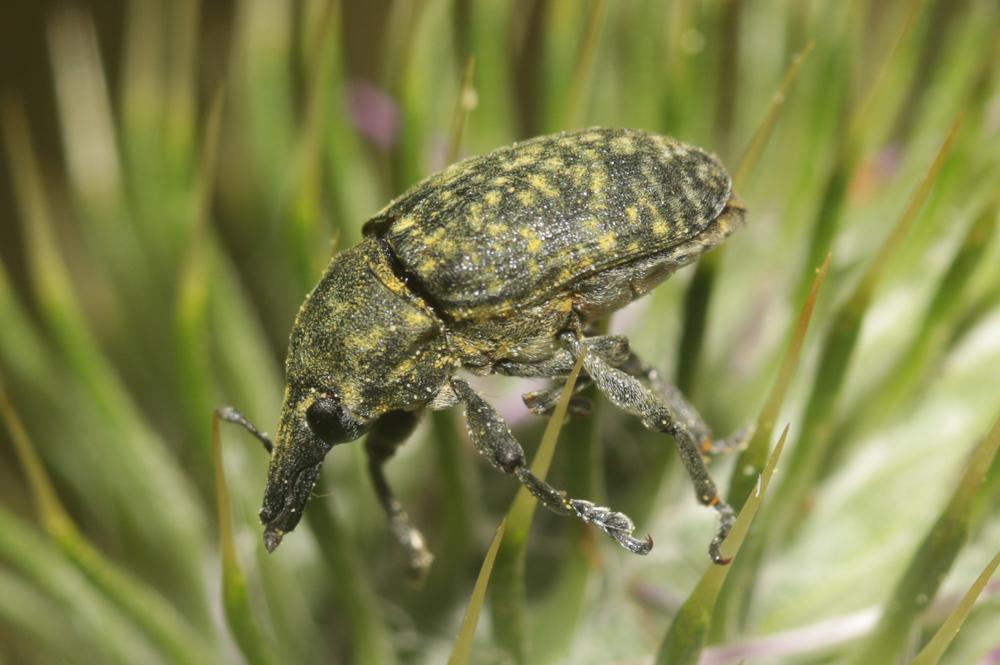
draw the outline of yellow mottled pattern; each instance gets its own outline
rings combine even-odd
[[[530,190],[521,190],[517,192],[516,191],[515,195],[519,202],[526,207],[534,205],[536,198],[535,193]]]
[[[617,244],[617,236],[612,232],[608,232],[598,238],[598,247],[604,252],[610,252]]]
[[[635,143],[631,137],[626,135],[617,137],[610,142],[611,148],[614,152],[621,154],[633,154],[637,150]]]
[[[561,171],[565,166],[564,160],[558,157],[550,157],[541,161],[539,165],[541,169],[549,171]]]
[[[539,174],[533,174],[528,177],[529,184],[546,196],[551,197],[559,197],[559,191],[554,187],[552,185],[546,177]]]
[[[408,229],[414,225],[417,220],[411,215],[405,215],[395,222],[394,228],[398,230],[404,230]]]
[[[447,311],[452,321],[499,315],[539,301],[554,288],[563,288],[602,267],[615,267],[687,241],[704,228],[728,197],[728,177],[719,163],[704,151],[641,131],[591,128],[528,140],[461,163],[461,172],[451,169],[418,185],[397,201],[396,212],[400,219],[385,230],[383,235],[406,273],[414,276],[438,310]],[[418,221],[400,224],[406,214]],[[393,208],[384,215],[391,221]]]
[[[526,227],[521,229],[520,230],[520,235],[527,241],[526,248],[528,252],[534,254],[539,252],[542,247],[542,241],[532,229]]]
[[[599,210],[606,208],[607,172],[602,168],[597,167],[592,170],[590,182],[590,190],[593,199],[592,203],[592,207]]]

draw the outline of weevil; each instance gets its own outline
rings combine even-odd
[[[594,323],[651,290],[679,268],[697,259],[743,224],[746,209],[719,160],[699,148],[640,130],[592,128],[539,137],[461,161],[417,184],[390,203],[363,226],[363,242],[337,255],[299,310],[291,332],[285,370],[287,382],[274,444],[233,409],[222,414],[254,432],[271,452],[261,514],[266,549],[272,552],[299,521],[326,456],[332,447],[365,436],[369,475],[395,535],[416,574],[428,570],[433,555],[388,485],[383,467],[413,430],[422,412],[463,405],[470,440],[495,468],[516,478],[549,509],[595,525],[632,553],[647,554],[652,538],[635,538],[633,521],[623,513],[565,494],[534,475],[526,465],[524,452],[499,414],[458,372],[553,379],[554,388],[524,395],[527,406],[538,413],[550,410],[578,357],[583,355],[580,387],[591,384],[613,404],[638,418],[647,429],[673,436],[700,503],[717,511],[721,522],[708,550],[714,563],[726,564],[720,548],[735,518],[707,472],[705,456],[746,440],[747,432],[714,442],[707,425],[676,388],[666,384],[631,351],[625,337],[594,334]]]

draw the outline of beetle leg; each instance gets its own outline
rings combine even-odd
[[[728,453],[745,447],[753,433],[754,427],[749,425],[739,429],[724,439],[714,439],[711,430],[694,406],[690,404],[678,388],[662,379],[657,370],[643,361],[632,352],[628,359],[619,368],[628,374],[645,381],[659,394],[672,414],[685,425],[691,435],[698,443],[698,447],[702,455],[710,458],[721,453]]]
[[[569,376],[576,360],[571,352],[563,348],[555,352],[551,358],[536,363],[519,363],[507,360],[497,363],[494,367],[494,372],[502,375],[529,378],[548,378],[557,379]],[[631,354],[627,337],[615,335],[589,337],[591,353],[598,354],[613,366],[618,366],[629,360]],[[526,393],[521,397],[531,413],[542,414],[552,412],[562,393],[563,385],[557,385],[552,387]],[[590,402],[584,398],[574,397],[569,406],[574,413],[590,413]],[[580,376],[574,388],[574,396],[591,385],[590,379],[585,374]]]
[[[368,461],[368,470],[379,501],[389,520],[392,533],[407,555],[411,574],[417,581],[425,577],[433,561],[433,555],[429,550],[421,533],[411,523],[408,515],[393,494],[384,472],[384,465],[394,454],[396,450],[412,432],[417,422],[417,414],[413,412],[400,412],[388,413],[377,421],[368,435],[365,444]]]
[[[709,547],[710,556],[716,564],[725,564],[730,561],[721,555],[721,545],[728,534],[735,519],[734,510],[720,497],[715,485],[708,472],[698,440],[687,425],[688,414],[674,411],[671,401],[662,397],[624,370],[611,366],[599,356],[588,352],[588,340],[579,340],[570,334],[562,337],[575,355],[584,354],[583,366],[603,394],[614,404],[625,411],[638,417],[647,429],[672,435],[676,442],[681,459],[694,485],[698,501],[702,504],[715,509],[720,516],[720,526]]]
[[[495,467],[516,477],[541,503],[554,512],[566,515],[574,515],[583,521],[594,524],[627,549],[638,554],[647,554],[653,545],[650,537],[640,540],[632,536],[635,526],[631,519],[625,515],[583,500],[573,499],[534,475],[526,465],[523,450],[499,414],[462,379],[452,378],[451,383],[460,401],[464,403],[468,431],[475,446]]]

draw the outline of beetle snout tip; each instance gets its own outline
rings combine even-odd
[[[265,549],[271,554],[278,546],[281,542],[284,532],[278,528],[269,527],[264,530],[264,541]]]

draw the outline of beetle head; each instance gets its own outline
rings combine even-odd
[[[331,393],[310,389],[302,390],[291,387],[286,391],[280,422],[269,468],[260,518],[264,526],[264,541],[266,549],[271,552],[279,545],[284,534],[294,529],[298,522],[318,476],[325,456],[334,445],[355,440],[367,431],[369,424],[354,415]]]
[[[373,240],[338,254],[300,310],[290,335],[286,367],[286,389],[260,516],[265,526],[265,546],[272,551],[284,535],[297,525],[326,453],[335,445],[360,438],[384,413],[416,408],[430,401],[446,378],[449,367],[444,338],[439,333],[435,321],[395,277]]]

